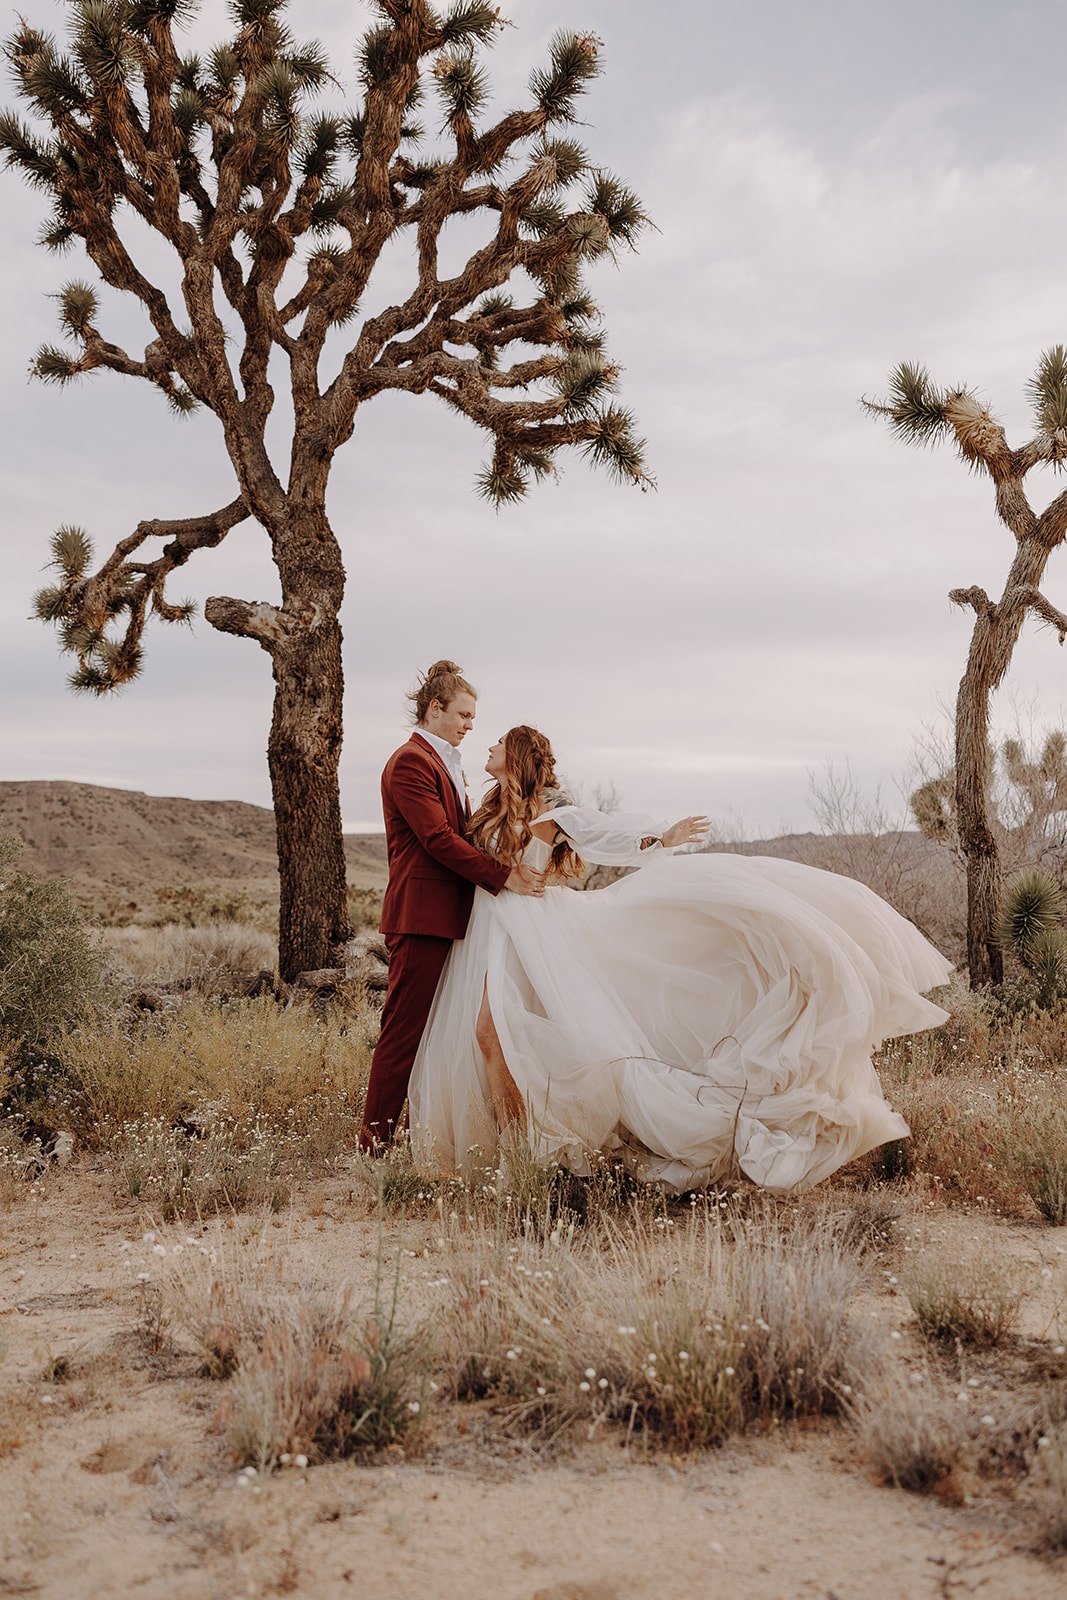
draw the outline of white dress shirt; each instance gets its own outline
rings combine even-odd
[[[430,746],[443,760],[451,775],[460,800],[461,813],[465,813],[467,798],[460,753],[457,747],[420,726],[413,731]]]

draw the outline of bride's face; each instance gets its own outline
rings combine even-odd
[[[504,739],[500,738],[490,748],[487,760],[485,764],[485,771],[492,777],[498,781],[502,781],[506,773],[506,756]]]

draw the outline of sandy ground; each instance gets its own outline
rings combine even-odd
[[[545,1462],[496,1439],[477,1409],[452,1407],[417,1460],[387,1457],[367,1466],[344,1461],[241,1483],[213,1420],[220,1387],[197,1377],[192,1365],[155,1358],[138,1331],[142,1273],[163,1270],[155,1247],[197,1234],[181,1227],[154,1231],[143,1210],[116,1200],[107,1178],[76,1165],[0,1216],[0,1594],[154,1600],[244,1600],[270,1595],[437,1600],[662,1600],[786,1600],[809,1596],[824,1600],[920,1600],[976,1594],[987,1600],[1051,1600],[1067,1592],[1067,1566],[1028,1554],[1017,1509],[994,1485],[972,1504],[949,1505],[874,1484],[857,1459],[847,1429],[830,1425],[745,1440],[718,1451],[678,1459],[648,1458],[603,1438]],[[304,1284],[369,1283],[378,1247],[376,1223],[358,1214],[341,1180],[299,1198],[290,1216],[271,1223],[242,1217],[207,1230],[217,1243],[250,1244],[299,1267]],[[1064,1337],[1066,1231],[969,1219],[967,1226],[1018,1257],[1029,1274],[1025,1334],[1053,1344]],[[417,1299],[437,1268],[419,1253],[405,1258],[409,1297]],[[866,1312],[906,1326],[907,1305],[889,1286]],[[426,1225],[413,1224],[386,1242],[422,1250]]]

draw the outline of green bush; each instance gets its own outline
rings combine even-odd
[[[0,1035],[32,1047],[41,1045],[59,1028],[80,1018],[102,997],[103,952],[85,925],[83,915],[63,881],[44,878],[20,868],[21,842],[13,835],[0,837]]]

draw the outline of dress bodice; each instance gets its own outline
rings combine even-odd
[[[523,864],[532,868],[536,871],[544,871],[551,859],[553,847],[543,840],[534,835],[525,848],[522,857]]]

